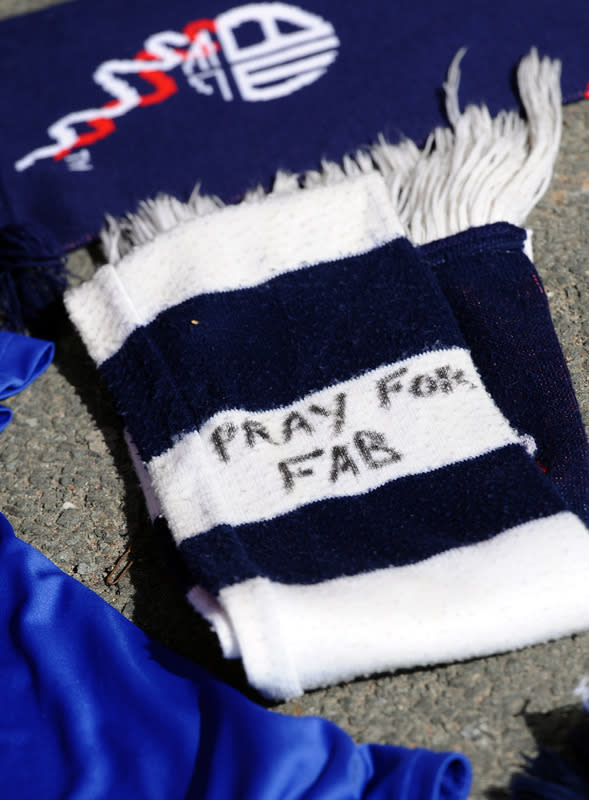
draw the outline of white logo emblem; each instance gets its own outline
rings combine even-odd
[[[317,15],[283,2],[250,3],[224,12],[214,19],[200,19],[188,23],[182,31],[165,31],[154,34],[145,41],[143,50],[130,60],[112,59],[99,65],[93,75],[94,81],[112,97],[103,106],[69,113],[51,125],[47,132],[53,143],[35,150],[15,163],[16,171],[24,171],[41,159],[51,158],[58,161],[67,158],[71,170],[86,171],[92,168],[87,147],[116,131],[115,119],[138,107],[160,103],[179,90],[176,80],[169,73],[179,68],[192,88],[202,95],[211,96],[217,93],[226,103],[238,98],[246,102],[268,101],[287,96],[318,80],[336,59],[339,42],[332,25]],[[136,75],[147,84],[149,91],[143,94],[128,80]],[[71,154],[78,150],[87,154],[80,159],[71,160]]]

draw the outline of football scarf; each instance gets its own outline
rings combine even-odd
[[[369,0],[359,5],[328,0],[240,3],[235,0],[144,0],[140,3],[78,0],[0,23],[0,74],[11,77],[0,85],[1,126],[0,225],[38,223],[48,228],[66,250],[86,243],[99,233],[106,210],[117,217],[135,208],[140,201],[162,190],[186,201],[197,177],[204,192],[233,202],[254,185],[268,187],[278,169],[301,172],[316,168],[322,158],[338,161],[358,147],[372,144],[380,133],[394,144],[405,136],[422,145],[431,130],[444,121],[436,88],[459,49],[468,48],[462,94],[465,105],[485,99],[491,114],[517,106],[508,77],[532,46],[563,62],[563,101],[579,100],[587,93],[589,23],[584,0],[522,0],[518,1],[455,0],[451,3],[397,3]]]
[[[535,462],[542,457],[532,432],[542,425],[514,412],[519,404],[491,394],[475,364],[492,345],[480,327],[469,349],[468,302],[451,304],[453,281],[470,249],[481,254],[472,281],[488,281],[485,260],[515,271],[521,284],[537,292],[536,274],[523,252],[525,234],[508,226],[467,232],[463,248],[455,239],[417,249],[406,239],[381,173],[347,163],[347,174],[332,165],[298,189],[300,179],[278,176],[272,195],[254,194],[238,206],[175,208],[176,225],[161,212],[175,205],[162,199],[110,230],[105,242],[113,257],[89,282],[65,295],[68,311],[118,403],[156,526],[173,538],[185,569],[189,601],[212,623],[227,657],[242,657],[251,684],[272,698],[291,697],[311,688],[379,671],[488,654],[587,628],[589,538],[578,514],[585,501],[568,502],[569,480],[552,481]],[[577,438],[577,469],[587,475],[586,444],[577,409],[570,419],[571,438]],[[127,251],[132,235],[140,242],[118,260],[121,235]],[[505,315],[519,312],[510,293],[504,300]],[[575,411],[573,390],[566,384],[560,390]]]

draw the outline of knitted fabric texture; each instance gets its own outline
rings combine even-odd
[[[250,682],[269,697],[292,697],[307,689],[373,672],[474,656],[521,646],[588,627],[589,541],[583,522],[535,462],[535,444],[524,422],[487,390],[445,293],[451,296],[451,279],[439,282],[428,261],[439,265],[442,246],[421,253],[404,237],[382,177],[372,173],[300,192],[279,193],[183,222],[99,271],[93,279],[65,296],[68,311],[116,399],[123,416],[153,519],[172,536],[188,575],[188,598],[216,629],[226,657],[242,657]],[[486,345],[476,340],[477,361]],[[455,241],[447,252],[457,262]]]
[[[204,192],[234,203],[249,187],[260,184],[267,188],[277,170],[305,171],[316,168],[319,158],[338,161],[359,146],[368,146],[380,133],[394,143],[406,136],[421,144],[435,127],[446,122],[436,89],[459,48],[468,47],[461,95],[467,105],[484,97],[492,114],[519,106],[508,79],[520,59],[533,45],[563,62],[563,100],[569,102],[586,96],[589,76],[586,0],[497,0],[493,3],[456,0],[451,4],[392,4],[386,0],[366,0],[360,5],[331,0],[241,3],[236,0],[211,0],[197,5],[191,0],[143,0],[139,6],[114,0],[78,0],[0,22],[0,74],[11,78],[0,83],[1,130],[0,223],[38,223],[47,227],[67,251],[98,235],[106,211],[118,217],[161,190],[186,199],[197,177]]]
[[[475,229],[423,246],[419,252],[430,266],[448,302],[471,351],[476,366],[488,390],[503,413],[517,429],[532,437],[535,444],[535,459],[542,470],[549,476],[568,507],[589,524],[589,447],[580,411],[566,363],[551,318],[548,303],[541,279],[526,253],[527,232],[503,222]]]

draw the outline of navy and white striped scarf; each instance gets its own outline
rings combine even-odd
[[[530,291],[538,286],[535,271],[523,252],[525,232],[500,224],[420,250],[407,240],[380,173],[327,178],[301,191],[279,181],[273,194],[193,216],[137,247],[65,297],[69,313],[119,404],[154,520],[171,534],[188,574],[188,600],[212,623],[227,657],[242,657],[250,682],[268,697],[281,698],[359,675],[504,651],[588,627],[589,539],[577,506],[537,464],[538,442],[514,412],[518,404],[489,393],[450,302],[452,279],[440,277],[453,252],[488,253],[492,263],[500,251]]]

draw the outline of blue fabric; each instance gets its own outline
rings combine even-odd
[[[25,388],[43,372],[50,365],[54,352],[54,344],[40,339],[6,331],[0,331],[0,401],[19,392]],[[0,431],[9,423],[12,417],[12,413],[10,409],[0,406]]]
[[[0,105],[5,110],[1,135],[0,224],[32,221],[49,226],[66,249],[93,238],[102,226],[105,210],[116,216],[135,209],[139,201],[162,190],[185,198],[198,179],[204,191],[232,201],[257,182],[267,186],[278,168],[297,171],[316,167],[323,156],[339,162],[343,155],[373,141],[380,132],[393,141],[404,135],[421,142],[434,126],[444,122],[436,87],[441,87],[449,64],[460,47],[468,47],[460,93],[461,103],[486,101],[492,113],[516,105],[509,81],[517,62],[535,45],[543,55],[563,59],[563,91],[566,102],[583,98],[589,78],[589,22],[585,0],[522,0],[516,4],[507,0],[458,0],[452,3],[392,3],[381,0],[352,4],[329,0],[298,0],[287,8],[315,14],[338,40],[332,45],[324,29],[310,32],[315,58],[327,60],[308,84],[292,89],[275,76],[266,79],[285,94],[267,101],[247,101],[236,86],[234,65],[254,62],[231,54],[219,39],[218,23],[224,13],[245,7],[228,0],[121,3],[116,0],[81,0],[5,21],[0,26],[0,74],[11,76],[0,85]],[[198,30],[210,30],[211,52],[216,48],[223,78],[207,77],[194,63],[187,73],[180,62],[150,73],[130,74],[127,69],[145,49],[149,36],[167,31],[177,37],[169,49],[186,50]],[[92,80],[96,69],[112,58],[125,63],[120,73],[136,99],[134,108],[111,119],[116,96]],[[48,128],[69,115],[90,110],[92,114],[71,119],[73,134],[68,146],[19,171],[14,166],[34,150],[56,143]],[[260,4],[249,4],[245,21],[235,32],[240,45],[264,44],[263,36],[251,17]],[[269,48],[279,70],[290,57],[283,55],[286,39]],[[223,96],[219,80],[225,80],[232,99]],[[284,35],[294,27],[286,20],[278,25]]]
[[[586,762],[579,764],[570,763],[568,759],[560,753],[544,748],[540,748],[538,755],[528,760],[523,772],[515,774],[510,781],[509,790],[509,795],[512,800],[586,800],[589,795],[589,784],[586,773]],[[584,776],[580,770],[585,771]]]
[[[461,800],[468,796],[471,778],[470,762],[462,755],[388,746],[355,745],[341,729],[321,718],[293,718],[267,711],[211,677],[204,670],[166,650],[76,580],[64,574],[35,549],[16,538],[6,518],[0,514],[0,768],[3,797],[24,800],[74,800],[190,798],[197,800],[278,800],[304,798],[308,800]]]
[[[523,250],[526,232],[505,222],[470,230],[420,248],[420,253],[432,269],[471,351],[475,363],[487,388],[502,411],[517,429],[533,436],[537,448],[536,459],[541,468],[550,478],[570,509],[589,524],[589,447],[580,411],[568,369],[552,321],[546,295],[539,274]]]
[[[532,757],[526,756],[522,769],[513,775],[509,784],[509,797],[513,800],[585,800],[589,795],[589,734],[588,699],[586,693],[586,677],[574,693],[582,696],[584,711],[580,717],[576,708],[564,717],[569,721],[566,725],[559,719],[558,738],[550,747],[540,739],[537,746],[537,753]]]

